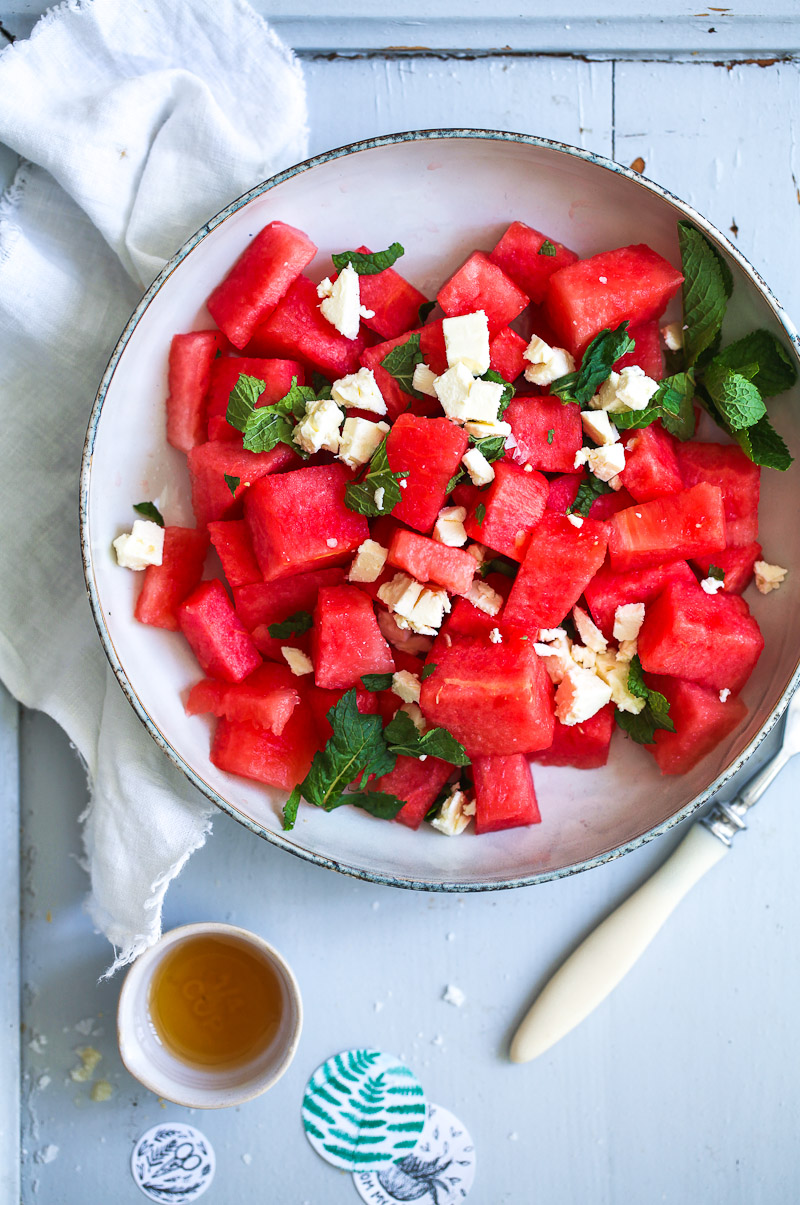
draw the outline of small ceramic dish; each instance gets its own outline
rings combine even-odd
[[[299,987],[290,967],[273,947],[257,935],[238,927],[220,923],[196,923],[174,929],[138,958],[128,971],[119,998],[117,1021],[118,1042],[122,1061],[132,1075],[157,1096],[186,1107],[212,1109],[229,1107],[246,1102],[271,1088],[286,1071],[294,1056],[302,1029],[303,1011]],[[175,1056],[159,1038],[152,1016],[151,988],[154,978],[167,955],[180,943],[200,936],[222,939],[245,947],[248,953],[266,964],[277,980],[281,996],[281,1018],[277,1030],[268,1042],[244,1062],[232,1067],[201,1067],[189,1064]]]
[[[496,834],[447,839],[426,826],[417,833],[346,807],[331,815],[303,805],[293,833],[281,830],[282,793],[218,771],[208,760],[211,726],[207,717],[186,717],[182,700],[200,672],[181,635],[139,625],[133,618],[137,576],[115,566],[111,541],[131,524],[133,502],[156,498],[169,523],[192,523],[185,458],[165,443],[166,361],[172,334],[212,325],[203,302],[253,236],[270,220],[283,219],[307,231],[321,249],[307,271],[317,279],[329,272],[331,252],[362,243],[378,248],[398,239],[406,249],[401,271],[429,297],[474,248],[490,249],[511,221],[520,218],[585,255],[641,241],[678,264],[676,222],[687,217],[720,249],[736,281],[723,333],[729,340],[757,327],[767,327],[798,355],[798,334],[766,285],[733,245],[692,208],[630,170],[589,152],[523,135],[477,130],[445,130],[397,134],[331,151],[272,178],[229,206],[187,242],[147,291],[124,331],[101,383],[87,434],[81,481],[82,547],[90,601],[104,649],[130,702],[155,741],[197,787],[224,810],[276,845],[323,866],[393,885],[432,890],[472,891],[534,883],[596,865],[657,836],[701,806],[746,760],[780,717],[798,680],[800,631],[793,622],[800,603],[800,524],[785,521],[798,510],[797,471],[762,473],[761,536],[766,558],[791,568],[784,587],[765,598],[748,590],[748,599],[765,635],[766,648],[744,695],[749,711],[747,723],[684,777],[662,778],[650,756],[627,739],[615,738],[608,767],[595,771],[535,767],[543,824]],[[800,398],[796,389],[769,404],[776,425],[796,453],[800,442]]]

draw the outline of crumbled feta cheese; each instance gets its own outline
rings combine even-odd
[[[431,822],[432,826],[444,834],[450,836],[457,836],[466,829],[475,813],[475,804],[469,800],[465,793],[455,785]]]
[[[426,364],[420,363],[415,366],[412,381],[412,387],[418,391],[432,397],[437,396],[434,386],[436,375]]]
[[[497,615],[503,607],[503,597],[484,581],[473,581],[466,596],[467,600],[480,611],[491,616]]]
[[[494,644],[499,644],[503,642],[503,637],[498,627],[494,627],[489,634],[489,641]]]
[[[472,417],[469,411],[468,402],[470,390],[474,379],[468,368],[463,363],[458,363],[434,379],[434,390],[446,415],[453,420],[463,422]]]
[[[522,357],[529,362],[530,367],[526,368],[524,375],[526,380],[537,385],[547,386],[560,377],[575,371],[575,360],[566,349],[551,346],[537,336],[533,335]]]
[[[470,387],[468,403],[468,421],[487,423],[494,423],[498,421],[498,412],[505,386],[497,382],[475,379]]]
[[[421,684],[419,676],[409,671],[405,670],[393,673],[391,691],[404,702],[412,703],[419,703]]]
[[[427,729],[424,717],[418,704],[413,702],[407,702],[402,704],[398,710],[408,715],[411,719],[418,731],[423,732]]]
[[[619,434],[616,428],[611,422],[605,410],[582,411],[580,416],[584,433],[598,445],[605,446],[615,443],[619,440]]]
[[[612,479],[624,469],[625,463],[625,451],[621,443],[616,443],[595,448],[584,447],[574,455],[574,468],[577,469],[586,464],[591,472],[601,480],[611,483]]]
[[[641,712],[646,704],[646,700],[633,695],[629,691],[627,686],[630,669],[629,662],[622,660],[611,651],[598,655],[595,670],[599,678],[609,686],[611,693],[611,700],[620,710],[634,714]]]
[[[360,291],[359,276],[349,262],[346,267],[339,273],[334,283],[328,277],[318,286],[317,293],[321,300],[319,308],[324,318],[347,339],[352,340],[358,337],[361,315]]]
[[[728,688],[724,688],[719,691],[719,700],[721,703],[725,703],[731,694],[731,690]]]
[[[534,644],[534,651],[541,657],[545,658],[545,667],[551,679],[556,685],[561,682],[565,674],[573,664],[570,645],[566,632],[562,627],[554,629],[542,629],[539,633],[539,641]]]
[[[473,313],[444,319],[442,324],[448,367],[462,362],[475,376],[480,376],[488,370],[490,366],[489,331],[487,315],[482,309]]]
[[[623,488],[622,480],[619,474],[615,474],[607,483],[613,491],[617,492]]]
[[[683,329],[679,322],[673,322],[664,325],[661,329],[661,335],[667,349],[671,351],[679,351],[684,345]]]
[[[573,726],[589,719],[605,706],[612,698],[612,689],[591,670],[573,664],[565,673],[557,688],[555,698],[555,712],[558,719],[566,726]]]
[[[385,487],[379,487],[375,489],[373,496],[376,507],[379,511],[383,509],[385,497]]]
[[[384,568],[389,551],[373,539],[367,539],[359,547],[348,573],[348,580],[354,582],[373,582],[379,577]]]
[[[113,543],[118,565],[137,571],[144,570],[149,565],[161,565],[163,556],[164,528],[149,520],[134,520],[131,533],[125,533],[116,538]]]
[[[487,552],[486,547],[479,543],[476,542],[471,544],[465,549],[475,560],[479,567],[486,560]]]
[[[637,653],[638,642],[635,638],[631,640],[624,640],[620,641],[617,653],[617,660],[620,662],[630,662]]]
[[[445,507],[440,511],[433,529],[432,535],[433,539],[449,547],[463,547],[467,542],[468,537],[463,523],[466,517],[466,507]]]
[[[582,517],[573,513],[571,513],[566,516],[567,519],[574,527],[579,528],[583,526],[584,520]]]
[[[476,439],[492,438],[502,436],[506,439],[506,445],[511,435],[511,425],[503,420],[496,419],[487,421],[469,421],[465,423],[465,431]]]
[[[495,472],[491,464],[477,447],[472,447],[462,456],[462,463],[466,468],[474,485],[483,486],[490,484],[495,479]]]
[[[640,602],[620,605],[615,610],[613,628],[613,638],[619,642],[636,640],[644,620],[645,612],[645,604]]]
[[[367,463],[389,430],[389,425],[383,421],[377,423],[358,417],[345,418],[337,457],[352,469]]]
[[[423,586],[409,575],[400,573],[395,575],[391,582],[384,583],[378,590],[378,598],[388,606],[395,614],[395,621],[400,628],[407,627],[420,634],[432,636],[436,635],[446,613],[451,609],[449,598],[445,589]]]
[[[575,605],[572,612],[577,631],[586,646],[596,652],[605,652],[608,646],[605,637],[586,611],[582,607]]]
[[[338,379],[331,385],[331,394],[333,401],[346,408],[355,408],[384,416],[388,411],[372,370],[362,366],[357,372]]]
[[[759,592],[765,595],[778,588],[784,580],[788,571],[780,566],[757,560],[754,565],[755,577],[755,583]]]
[[[524,471],[529,473],[533,471],[534,471],[533,467],[531,464],[527,463],[524,466]]]
[[[570,650],[572,659],[575,663],[584,668],[591,669],[595,667],[597,657],[597,653],[594,649],[573,643]]]
[[[313,664],[309,657],[301,650],[290,646],[281,646],[281,652],[289,667],[292,673],[297,676],[302,676],[313,672]]]
[[[378,625],[384,638],[395,647],[403,651],[416,656],[424,656],[429,652],[433,642],[431,638],[414,633],[407,628],[400,628],[394,615],[389,611],[380,608],[377,612]]]
[[[408,485],[407,479],[401,478],[398,483],[401,489],[406,489]]]
[[[293,441],[309,454],[313,454],[324,449],[334,453],[338,452],[340,441],[340,428],[345,415],[332,399],[320,399],[309,403],[304,416],[295,427],[292,435]]]
[[[724,589],[724,581],[716,578],[708,577],[700,580],[700,585],[704,592],[710,595],[716,595],[717,592]]]
[[[646,376],[643,369],[636,364],[623,369],[621,373],[612,372],[606,381],[601,386],[598,393],[589,403],[590,409],[602,409],[611,413],[623,411],[645,409],[652,396],[659,387],[657,382]]]

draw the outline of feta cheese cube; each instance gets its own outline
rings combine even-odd
[[[384,422],[377,423],[358,417],[347,417],[344,422],[337,457],[352,469],[367,463],[388,432],[390,426]]]
[[[321,300],[319,308],[324,318],[347,339],[352,340],[358,337],[361,315],[359,276],[350,263],[339,273],[334,283],[328,277],[318,286],[317,293]]]
[[[765,595],[778,588],[784,580],[788,571],[777,564],[770,564],[762,560],[755,562],[754,566],[756,586],[759,592]]]
[[[343,412],[332,399],[320,399],[308,404],[305,415],[297,424],[292,435],[293,441],[309,454],[313,454],[323,449],[334,453],[338,452],[340,441],[340,429],[344,416]]]
[[[490,484],[495,479],[495,472],[491,464],[477,447],[472,447],[462,456],[462,463],[466,468],[474,485],[481,486]]]
[[[412,387],[420,392],[433,397],[437,397],[434,385],[437,376],[426,364],[420,363],[415,366],[412,381]]]
[[[439,588],[425,587],[408,575],[400,573],[395,575],[391,582],[385,583],[378,589],[378,598],[393,611],[397,625],[401,628],[407,628],[422,635],[435,636],[444,618],[444,614],[450,611],[450,602],[446,590]]]
[[[497,382],[475,379],[470,387],[468,399],[468,420],[485,423],[493,423],[498,421],[498,411],[505,387]]]
[[[645,617],[645,604],[640,602],[620,605],[615,610],[613,628],[613,638],[619,642],[632,641],[636,640]]]
[[[707,577],[700,581],[700,585],[704,592],[710,595],[716,595],[717,592],[724,589],[724,580],[711,577]]]
[[[372,370],[362,367],[356,372],[336,380],[331,387],[331,396],[334,401],[345,408],[355,408],[375,413],[381,416],[387,414],[387,408]]]
[[[416,634],[406,627],[401,629],[394,615],[390,612],[381,608],[377,612],[378,625],[384,638],[396,648],[413,655],[424,656],[429,652],[433,642],[431,638]]]
[[[566,672],[557,688],[555,698],[555,712],[558,719],[566,726],[573,726],[589,719],[605,706],[612,698],[612,689],[591,670],[573,664]]]
[[[491,616],[497,615],[503,607],[503,597],[483,580],[473,582],[466,596],[467,600],[479,610]]]
[[[434,389],[437,396],[447,417],[459,422],[464,422],[471,417],[468,406],[469,393],[473,382],[473,376],[467,367],[459,362],[434,380]]]
[[[373,582],[379,577],[385,566],[388,554],[388,550],[372,539],[367,539],[359,547],[348,573],[348,580],[354,582]]]
[[[475,811],[474,800],[471,804],[465,793],[455,785],[431,822],[432,826],[444,834],[450,836],[457,836],[466,829]]]
[[[313,664],[309,657],[301,650],[290,646],[281,646],[281,652],[289,667],[292,673],[297,676],[303,676],[313,672]]]
[[[393,674],[391,691],[404,702],[411,703],[419,703],[421,684],[419,676],[409,671],[403,670]]]
[[[573,608],[573,618],[578,633],[586,646],[596,652],[605,652],[608,646],[605,637],[585,610],[576,604]]]
[[[667,349],[671,351],[678,351],[684,346],[684,336],[682,326],[679,322],[673,322],[664,325],[661,329],[661,335]]]
[[[634,714],[638,714],[645,708],[646,700],[633,695],[628,689],[628,678],[630,670],[629,662],[622,660],[611,651],[604,654],[599,654],[596,662],[595,671],[599,678],[609,686],[611,694],[611,700],[620,710]]]
[[[645,409],[652,396],[658,388],[658,383],[645,375],[643,368],[636,365],[632,365],[623,369],[621,373],[612,372],[606,381],[601,386],[597,395],[589,403],[590,409],[602,409],[611,413]]]
[[[487,315],[482,309],[473,313],[444,319],[442,324],[448,367],[462,362],[476,376],[480,376],[488,370],[490,366],[489,331]]]
[[[161,565],[163,556],[164,529],[155,522],[148,520],[134,520],[131,533],[125,533],[116,538],[113,543],[118,565],[137,571],[145,570],[148,565]]]
[[[468,537],[463,523],[466,517],[466,507],[445,507],[440,511],[433,529],[432,535],[433,539],[449,547],[463,547],[467,542]]]
[[[591,648],[574,643],[571,645],[571,652],[572,660],[578,665],[584,668],[591,669],[595,668],[597,657],[597,652]]]
[[[529,362],[530,367],[525,369],[525,379],[534,384],[545,386],[575,370],[575,360],[566,349],[551,346],[537,336],[533,335],[522,357]]]
[[[486,559],[487,555],[487,551],[486,547],[479,543],[475,542],[470,544],[465,550],[475,559],[477,565],[480,566]]]
[[[478,440],[503,436],[507,444],[511,435],[511,425],[503,420],[495,419],[486,421],[476,421],[470,420],[465,423],[465,429],[469,435]],[[516,446],[516,440],[513,445]]]
[[[580,416],[584,433],[598,445],[603,446],[611,445],[619,440],[619,434],[616,428],[611,422],[605,410],[582,411]]]
[[[575,454],[574,468],[578,469],[585,463],[591,472],[600,479],[609,483],[625,468],[625,451],[621,443],[615,443],[610,445],[595,448],[584,447]]]

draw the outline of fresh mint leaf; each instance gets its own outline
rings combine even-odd
[[[716,565],[710,564],[709,567],[707,577],[724,582],[725,578],[725,571]]]
[[[331,256],[335,269],[340,272],[350,264],[358,275],[375,275],[392,266],[404,253],[404,247],[398,242],[393,242],[387,249],[376,253],[364,253],[356,251],[347,251],[339,253],[335,253]]]
[[[331,382],[320,372],[314,371],[312,375],[312,385],[315,396],[318,400],[331,399],[332,389]]]
[[[745,374],[731,370],[717,357],[707,367],[703,375],[703,384],[715,407],[725,424],[733,433],[754,426],[766,413],[766,407],[759,391],[753,382]],[[758,371],[753,365],[753,375]]]
[[[257,403],[265,388],[264,382],[247,374],[240,374],[229,396],[226,418],[229,423],[243,433],[243,445],[246,450],[258,453],[271,450],[280,443],[288,444],[301,456],[307,455],[292,440],[294,421],[304,415],[307,403],[317,399],[313,387],[297,385],[297,377],[292,378],[290,389],[284,397],[269,405],[258,407]]]
[[[490,573],[499,573],[507,577],[512,580],[516,579],[520,566],[509,561],[503,558],[493,558],[483,562],[480,566],[479,572],[482,578],[486,578]]]
[[[270,636],[277,639],[286,639],[294,635],[303,634],[313,626],[313,617],[309,611],[300,610],[288,617],[285,621],[273,623],[268,626],[268,631]]]
[[[471,445],[479,449],[487,461],[493,462],[501,458],[505,455],[505,436],[502,435],[498,436],[489,436],[481,439],[470,436],[469,441]]]
[[[538,251],[537,254],[542,256],[553,257],[557,256],[557,248],[550,240],[545,239]]]
[[[635,654],[630,664],[627,685],[629,692],[636,697],[645,699],[646,707],[636,715],[616,709],[616,721],[637,743],[648,744],[653,743],[656,730],[660,729],[675,732],[674,724],[669,714],[670,706],[664,695],[648,688],[644,681],[642,668],[639,656]]]
[[[407,802],[387,792],[365,791],[358,791],[346,795],[342,802],[351,804],[381,819],[394,819]]]
[[[457,471],[450,479],[447,484],[446,493],[449,495],[460,481],[466,474],[463,468]]]
[[[483,503],[479,503],[476,508],[475,517],[477,523],[479,527],[482,527],[486,514],[486,507]]]
[[[388,515],[400,501],[402,497],[399,481],[409,476],[408,472],[393,472],[389,465],[385,439],[377,448],[369,462],[367,472],[361,481],[347,483],[345,490],[345,503],[350,510],[370,517]],[[384,493],[376,499],[375,494],[381,489]]]
[[[658,420],[680,423],[684,421],[683,409],[686,393],[689,388],[687,374],[679,374],[678,378],[666,378],[660,382],[658,388],[649,401],[645,409],[616,412],[611,415],[611,420],[619,430],[643,429]],[[678,389],[674,388],[673,382],[678,383]]]
[[[547,441],[548,445],[552,445],[554,438],[555,432],[555,428],[550,428],[547,433]]]
[[[768,418],[764,416],[753,427],[731,432],[745,453],[755,464],[764,467],[769,467],[785,472],[793,462],[793,458],[780,435],[773,428]]]
[[[299,455],[304,456],[304,452],[293,440],[294,423],[288,418],[269,405],[254,411],[245,431],[243,446],[246,450],[258,453],[269,451],[281,443],[291,446]]]
[[[427,823],[433,820],[438,813],[441,807],[453,790],[460,784],[448,781],[440,790],[433,802],[426,813],[424,818]]]
[[[482,375],[480,379],[503,385],[504,389],[500,401],[498,409],[498,418],[501,418],[508,406],[515,396],[516,390],[514,386],[493,369],[489,369]]]
[[[264,381],[244,373],[241,373],[229,395],[226,417],[227,422],[239,431],[244,432],[246,427],[247,421],[253,412],[257,402],[266,387]]]
[[[236,490],[240,484],[241,478],[232,475],[224,474],[224,480],[232,496],[235,496]]]
[[[405,342],[394,347],[381,362],[381,366],[393,377],[402,391],[412,397],[420,399],[426,396],[413,387],[414,368],[425,361],[420,348],[420,333],[413,333]]]
[[[746,376],[764,397],[774,396],[792,387],[797,379],[797,373],[789,353],[777,338],[768,330],[758,329],[729,345],[716,355],[712,364],[719,363],[732,370]],[[755,366],[755,372],[747,371],[751,366]]]
[[[727,306],[733,287],[732,277],[728,265],[706,237],[693,224],[681,220],[678,224],[678,235],[684,281],[682,285],[685,359],[688,367],[694,365],[702,353],[713,346],[720,333]]]
[[[584,518],[588,517],[591,506],[596,499],[601,495],[613,492],[611,486],[590,473],[581,482],[575,500],[567,509],[567,514],[575,513]]]
[[[428,318],[435,307],[436,300],[423,302],[420,306],[418,312],[418,323],[421,327],[425,324]]]
[[[425,664],[420,671],[420,680],[424,681],[436,671],[436,664]]]
[[[296,822],[301,795],[301,791],[299,786],[295,786],[289,796],[283,809],[282,818],[282,827],[284,831],[289,831],[293,829]]]
[[[671,390],[680,397],[680,403],[677,411],[665,412],[662,416],[662,424],[669,433],[684,442],[689,439],[695,434],[695,410],[694,406],[695,386],[693,369],[685,373],[677,373],[665,379]]]
[[[407,712],[399,711],[385,728],[384,735],[391,753],[411,757],[433,756],[455,765],[468,765],[470,761],[462,744],[458,741],[444,728],[433,728],[421,734]]]
[[[628,334],[629,324],[626,320],[613,330],[603,329],[587,347],[579,370],[559,378],[549,386],[551,394],[559,397],[562,403],[575,402],[585,406],[609,376],[617,359],[635,349],[635,342]]]
[[[373,693],[387,690],[391,688],[393,677],[392,673],[375,673],[371,674],[366,674],[361,676],[361,682],[366,690]]]
[[[165,525],[163,517],[158,509],[152,501],[147,501],[132,505],[135,511],[146,519],[155,523],[163,529]]]

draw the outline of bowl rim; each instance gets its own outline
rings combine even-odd
[[[92,562],[88,506],[94,444],[105,398],[122,354],[145,311],[173,272],[206,236],[248,203],[297,175],[345,156],[407,142],[473,139],[514,143],[540,148],[589,163],[623,177],[666,202],[681,217],[689,219],[734,260],[762,295],[787,337],[800,367],[800,335],[781,304],[759,273],[725,235],[694,208],[661,185],[603,155],[558,141],[519,132],[465,127],[437,128],[399,132],[360,140],[314,155],[266,179],[227,205],[192,234],[172,256],[141,297],[114,347],[100,382],[91,411],[81,459],[79,510],[81,552],[85,583],[93,618],[104,651],[120,686],[148,734],[189,781],[219,809],[271,844],[315,865],[377,884],[431,892],[466,893],[516,888],[563,878],[612,861],[646,844],[680,824],[709,801],[746,763],[779,721],[800,681],[800,657],[766,720],[742,752],[727,765],[708,786],[671,817],[621,845],[565,867],[500,880],[435,882],[368,869],[300,847],[281,832],[267,829],[227,801],[188,764],[162,734],[141,703],[121,663],[104,620]]]

